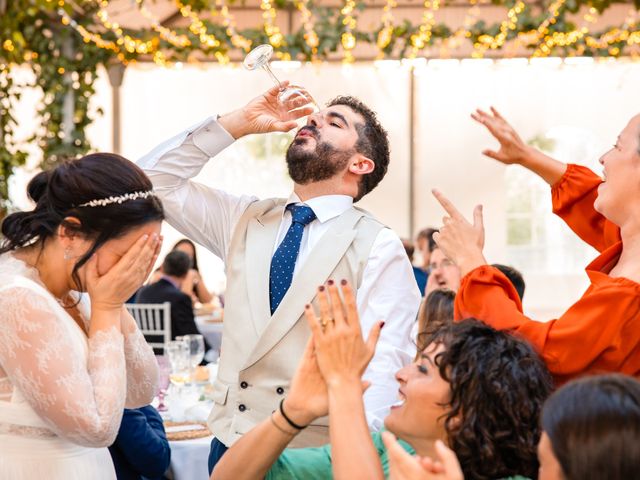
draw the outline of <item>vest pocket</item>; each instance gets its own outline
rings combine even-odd
[[[229,389],[229,385],[223,383],[217,380],[213,384],[213,393],[212,398],[215,403],[221,405],[225,405],[227,401],[228,393]]]

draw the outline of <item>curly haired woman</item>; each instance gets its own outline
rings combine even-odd
[[[537,472],[536,445],[540,435],[538,422],[543,403],[551,389],[551,378],[542,361],[527,343],[474,320],[468,320],[443,327],[431,335],[426,347],[414,362],[397,372],[400,400],[385,419],[385,427],[401,439],[403,448],[413,454],[435,458],[435,453],[448,445],[459,458],[465,479],[494,479],[524,475],[534,478]],[[331,283],[318,292],[321,311],[319,318],[307,307],[307,316],[313,335],[293,380],[289,394],[272,416],[247,433],[224,455],[212,474],[213,479],[273,478],[284,479],[351,478],[381,479],[388,476],[388,457],[379,433],[369,434],[363,406],[361,376],[374,351],[381,324],[374,326],[367,342],[362,339],[353,292],[347,284],[342,286],[344,305],[337,287]],[[284,449],[300,430],[329,412],[331,445],[317,448]]]

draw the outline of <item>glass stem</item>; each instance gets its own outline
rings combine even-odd
[[[270,76],[274,81],[279,88],[282,88],[281,83],[272,71],[268,63],[266,63],[263,67],[265,70]]]

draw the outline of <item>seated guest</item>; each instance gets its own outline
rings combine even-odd
[[[505,265],[499,264],[492,264],[492,266],[496,268],[502,272],[510,281],[513,285],[519,297],[521,302],[522,302],[525,290],[525,283],[524,279],[522,275],[518,270],[513,267]]]
[[[403,246],[412,265],[413,272],[415,277],[418,288],[421,294],[424,295],[425,290],[428,276],[427,272],[421,268],[417,267],[413,265],[415,248],[412,242],[406,239],[402,239]]]
[[[446,289],[437,289],[428,294],[422,305],[418,315],[418,338],[429,330],[433,330],[443,325],[450,324],[453,320],[453,315],[455,294],[452,290]]]
[[[425,348],[415,362],[402,368],[396,375],[399,385],[399,400],[385,420],[385,428],[402,438],[404,450],[423,456],[433,456],[434,443],[438,440],[450,446],[461,460],[462,470],[467,478],[503,478],[521,474],[534,478],[537,473],[536,445],[540,435],[538,424],[543,402],[551,390],[551,378],[544,364],[528,343],[473,320],[447,325],[429,335]],[[212,479],[256,479],[352,478],[380,479],[388,475],[387,455],[379,433],[370,434],[366,423],[362,394],[367,385],[361,381],[362,374],[373,355],[382,324],[373,326],[366,343],[362,336],[353,292],[347,284],[342,287],[343,303],[336,285],[328,285],[317,292],[321,313],[317,319],[312,307],[307,306],[306,314],[312,335],[287,395],[273,414],[248,432],[229,449],[214,469]],[[331,445],[316,448],[284,449],[302,429],[328,413]]]
[[[170,302],[171,306],[171,338],[191,334],[199,334],[195,321],[191,296],[181,291],[181,286],[189,272],[191,265],[191,260],[186,253],[175,250],[168,253],[163,262],[162,267],[163,274],[158,281],[141,289],[136,297],[136,303],[151,304]],[[205,339],[205,350],[210,348]]]
[[[214,295],[209,291],[200,275],[198,264],[195,244],[187,238],[183,238],[173,246],[172,251],[181,251],[187,254],[191,260],[191,268],[181,287],[182,291],[191,295],[195,302],[206,304],[212,302]]]
[[[147,479],[152,480],[164,478],[164,474],[169,467],[171,454],[162,419],[156,409],[148,405],[137,409],[125,409],[122,421],[115,442],[109,449],[115,468],[118,480],[138,480]]]
[[[523,314],[519,296],[509,279],[497,269],[488,265],[483,256],[484,232],[481,207],[477,207],[471,225],[439,191],[434,193],[449,215],[445,220],[445,225],[435,237],[440,248],[459,266],[464,277],[455,301],[455,318],[474,316],[497,328],[517,332],[529,340],[541,354],[559,384],[589,372],[618,372],[638,376],[640,372],[640,257],[636,253],[636,245],[640,244],[640,140],[640,115],[634,116],[620,134],[614,147],[601,157],[605,180],[585,167],[565,164],[551,158],[523,142],[515,131],[494,109],[492,115],[480,111],[472,116],[488,128],[500,144],[500,151],[484,151],[486,155],[503,163],[521,165],[540,176],[550,184],[554,211],[584,240],[602,253],[586,268],[591,284],[581,298],[557,319],[547,322],[534,321]]]
[[[613,480],[622,480],[637,478],[640,467],[640,382],[632,377],[616,374],[610,374],[571,381],[553,394],[545,403],[542,415],[542,434],[538,449],[540,467],[538,479],[543,480],[581,480],[589,478]],[[441,445],[437,449],[439,467],[435,463],[434,459],[413,457],[407,454],[402,447],[385,431],[383,439],[389,453],[390,470],[394,480],[426,480],[434,478],[431,474],[438,474],[437,478],[450,480],[463,478],[455,453]]]
[[[453,261],[449,259],[441,249],[436,246],[431,253],[429,268],[429,274],[425,294],[427,295],[436,289],[441,289],[446,288],[456,292],[460,286],[461,276],[460,269]]]

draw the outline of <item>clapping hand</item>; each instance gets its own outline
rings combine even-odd
[[[361,377],[374,354],[376,345],[384,322],[378,322],[372,327],[367,340],[363,340],[354,292],[349,284],[343,280],[341,287],[344,300],[341,299],[338,288],[333,281],[329,281],[326,287],[322,286],[318,292],[318,300],[320,311],[319,319],[309,304],[306,308],[305,314],[313,335],[318,366],[328,387],[343,385],[347,382],[361,382]]]
[[[439,459],[435,461],[429,457],[413,456],[403,449],[396,439],[394,435],[387,431],[382,433],[382,438],[388,453],[390,471],[389,480],[465,480],[458,460],[454,452],[446,446],[439,439],[435,444],[436,453]]]
[[[162,238],[156,234],[146,235],[141,236],[127,252],[122,256],[118,262],[103,275],[99,275],[97,267],[97,258],[99,254],[94,254],[86,265],[86,288],[91,300],[93,310],[120,310],[125,301],[132,296],[150,274],[160,251],[162,243]]]
[[[433,189],[433,194],[449,216],[443,217],[443,227],[433,236],[434,240],[443,253],[460,268],[462,276],[477,267],[486,263],[482,253],[484,245],[484,230],[482,210],[481,204],[475,207],[473,215],[473,224],[469,222],[447,198],[439,191]]]

